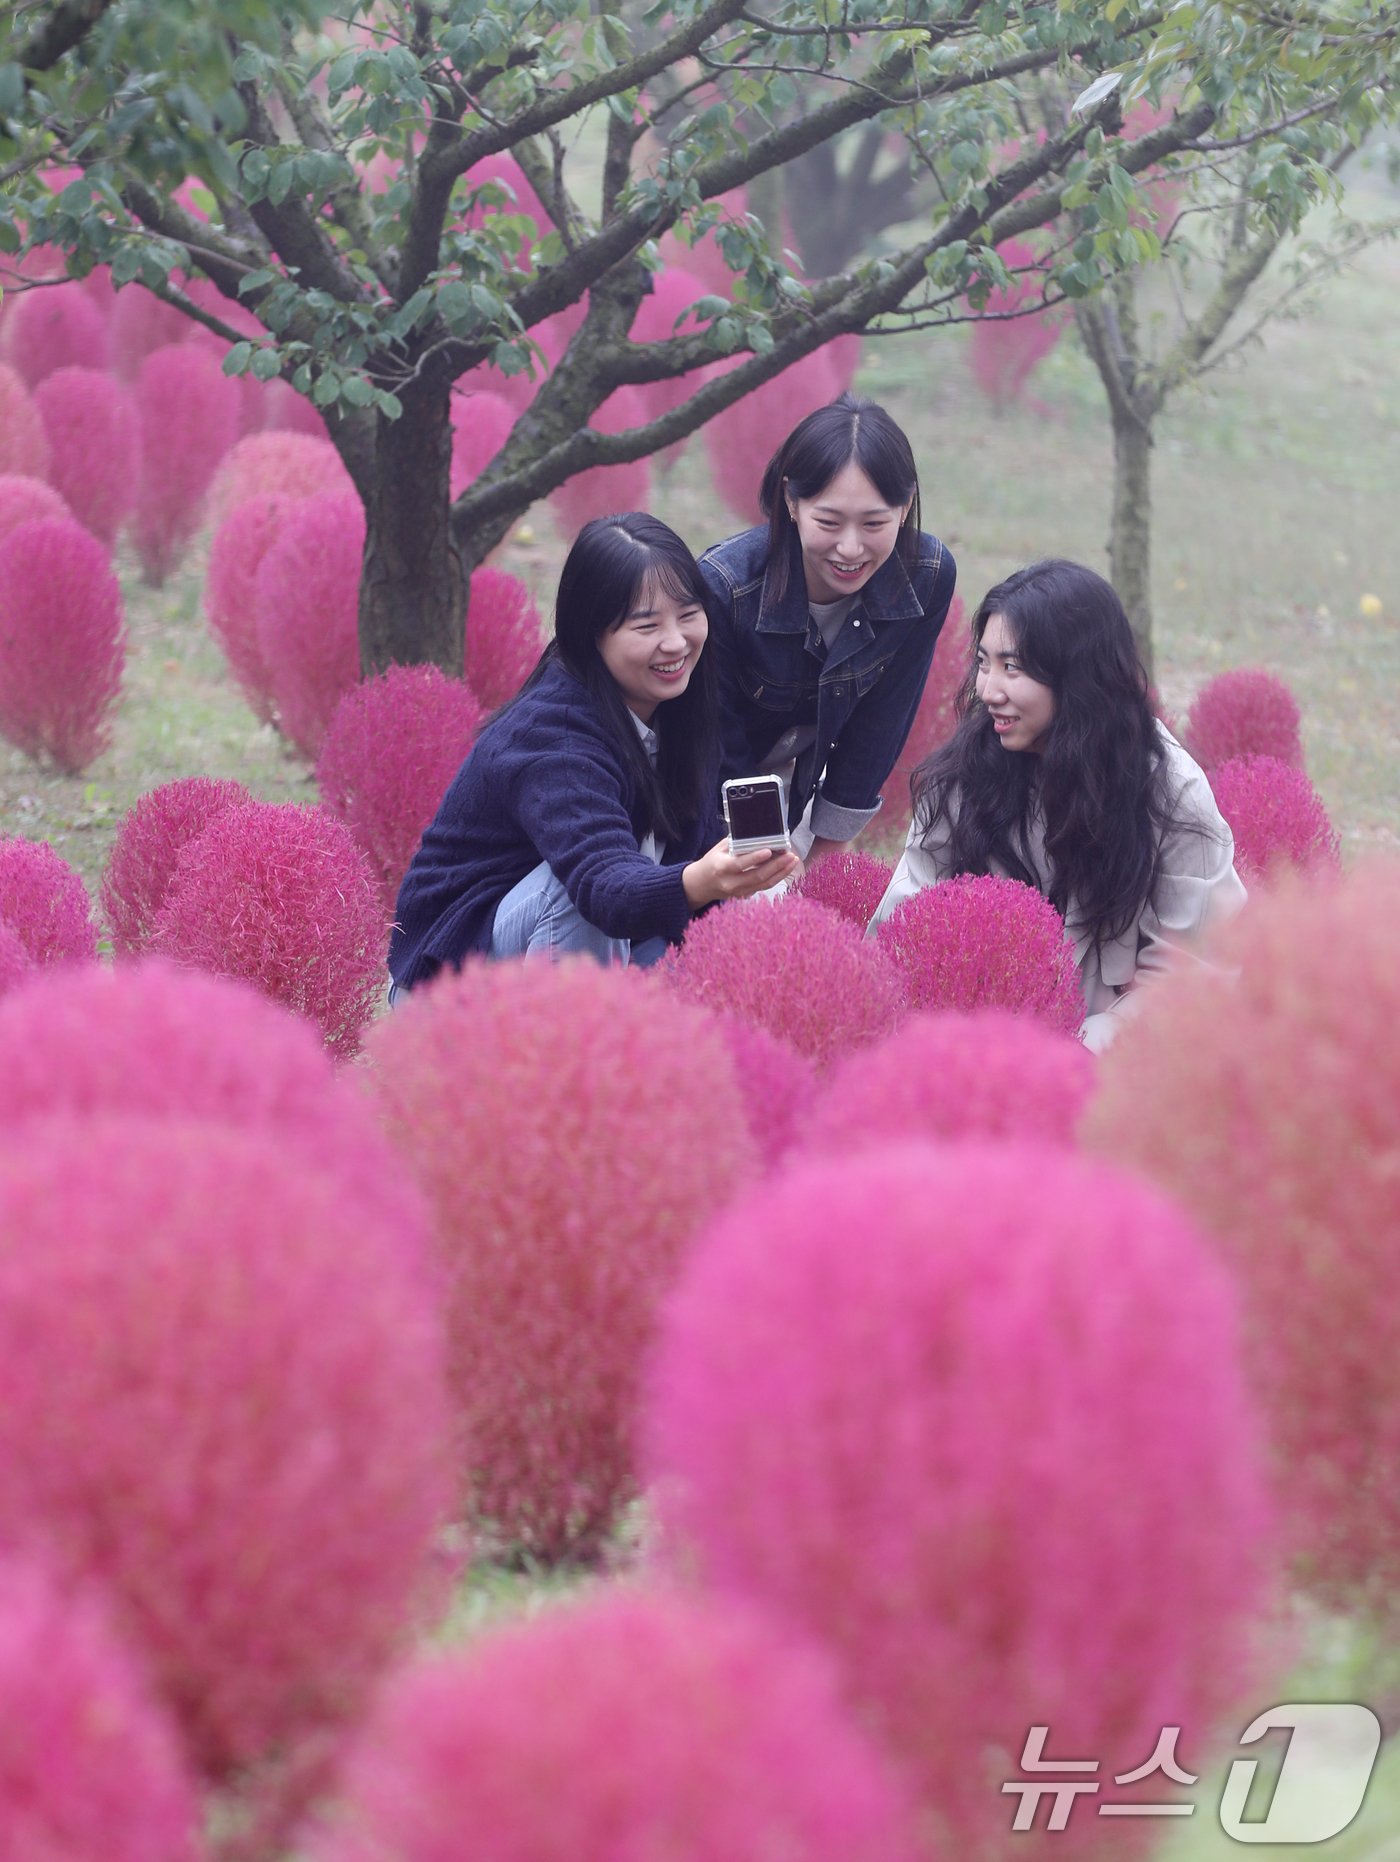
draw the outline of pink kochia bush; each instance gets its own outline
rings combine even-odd
[[[1230,972],[1192,968],[1164,979],[1161,992],[1100,1065],[1100,1088],[1086,1124],[1086,1141],[1158,1180],[1197,1215],[1244,1286],[1250,1366],[1264,1398],[1302,1576],[1336,1607],[1400,1615],[1400,1393],[1393,1371],[1400,1348],[1400,1288],[1392,1267],[1400,1206],[1395,1137],[1400,1128],[1400,964],[1396,963],[1395,926],[1400,916],[1400,865],[1374,859],[1334,881],[1288,874],[1253,898],[1228,941]]]
[[[34,965],[66,964],[94,959],[97,955],[97,930],[92,922],[90,900],[80,875],[47,843],[18,838],[0,839],[0,921],[11,926]]]
[[[196,1862],[199,1808],[169,1721],[153,1697],[139,1665],[116,1638],[95,1596],[66,1597],[37,1563],[0,1557],[0,1801],[3,1805],[0,1857],[14,1862]]]
[[[277,718],[284,733],[308,758],[316,758],[337,703],[359,680],[358,605],[365,532],[363,507],[354,495],[327,492],[301,501],[279,527],[255,571],[254,588],[258,649],[268,672]]]
[[[43,420],[51,456],[49,480],[66,500],[74,515],[110,549],[134,499],[140,469],[139,436],[135,410],[127,391],[111,376],[89,368],[63,367],[47,377],[35,391],[35,401]]]
[[[108,366],[110,345],[106,317],[81,282],[71,282],[20,291],[6,318],[4,333],[4,357],[32,390],[56,370],[75,366],[104,372]]]
[[[898,968],[858,928],[831,908],[797,896],[770,904],[765,898],[722,905],[693,920],[681,948],[663,961],[662,976],[682,998],[751,1021],[788,1042],[822,1069],[848,1050],[880,1040],[899,1023],[907,1002]]]
[[[1265,1596],[1270,1531],[1256,1425],[1238,1361],[1234,1286],[1188,1219],[1144,1183],[1056,1148],[1007,1141],[891,1146],[828,1165],[803,1156],[752,1198],[737,1201],[699,1240],[664,1315],[642,1430],[665,1553],[717,1591],[762,1605],[780,1625],[821,1639],[837,1658],[848,1703],[898,1762],[952,1856],[1004,1854],[1011,1809],[999,1786],[1015,1773],[1029,1726],[1049,1724],[1056,1753],[1099,1759],[1100,1798],[1152,1752],[1163,1724],[1183,1727],[1180,1759],[1197,1771],[1215,1720],[1246,1678],[1248,1637]],[[1071,1856],[1131,1831],[1088,1816],[1055,1840]]]
[[[875,941],[904,974],[912,1007],[927,1010],[1001,1008],[1032,1016],[1063,1033],[1076,1034],[1086,1012],[1072,948],[1059,912],[1033,888],[1010,878],[964,875],[924,889],[902,903],[878,928]]]
[[[747,525],[759,521],[758,493],[763,470],[779,439],[805,415],[835,399],[846,385],[833,345],[827,345],[806,356],[714,416],[702,430],[715,488],[727,506]]]
[[[816,1094],[817,1073],[812,1061],[786,1041],[754,1022],[721,1013],[716,1018],[733,1060],[751,1132],[762,1165],[771,1168],[799,1135],[799,1121],[803,1120]]]
[[[356,1053],[364,1027],[384,989],[388,923],[376,881],[348,829],[318,806],[251,802],[221,810],[181,848],[150,938],[150,949],[180,964],[249,982],[265,995],[315,1022],[332,1054],[344,1059]]]
[[[588,520],[613,512],[646,508],[650,498],[651,468],[646,456],[616,464],[591,466],[575,474],[548,494],[564,536],[571,540]],[[619,386],[588,418],[587,427],[602,434],[619,434],[644,425],[648,418],[648,409],[639,389],[630,385]]]
[[[893,871],[891,864],[863,850],[854,850],[848,853],[826,856],[806,873],[795,889],[797,895],[828,907],[864,931],[889,884]]]
[[[434,666],[395,667],[350,689],[341,700],[331,720],[315,769],[322,805],[349,828],[380,884],[386,914],[391,914],[403,875],[449,784],[468,753],[483,716],[480,704],[465,681],[450,679]]]
[[[471,575],[465,646],[465,677],[487,712],[492,711],[514,696],[536,664],[545,643],[540,617],[526,585],[517,577],[486,565]]]
[[[24,523],[58,519],[72,519],[74,514],[62,495],[46,481],[16,473],[0,474],[0,541]]]
[[[112,1116],[27,1122],[0,1153],[0,1546],[42,1549],[63,1581],[103,1584],[119,1631],[143,1660],[198,1769],[213,1779],[337,1726],[362,1708],[367,1690],[413,1624],[433,1539],[448,1502],[449,1443],[440,1320],[421,1269],[421,1246],[267,1134],[192,1121]]]
[[[215,533],[210,549],[202,602],[211,629],[248,704],[263,723],[271,721],[275,712],[272,679],[258,640],[256,586],[257,570],[295,505],[295,499],[281,494],[260,492],[234,506]]]
[[[955,701],[969,670],[972,655],[971,634],[960,596],[954,596],[936,643],[930,670],[908,737],[883,792],[878,825],[883,832],[907,831],[912,816],[911,779],[917,766],[950,738],[957,724]]]
[[[636,1383],[658,1300],[670,1284],[692,1233],[755,1168],[732,1062],[716,1029],[637,972],[609,971],[582,959],[553,966],[469,964],[460,974],[440,977],[370,1033],[370,1073],[389,1133],[434,1205],[451,1295],[452,1385],[475,1451],[471,1503],[474,1518],[500,1537],[547,1558],[594,1549],[633,1490],[632,1431]]]
[[[289,498],[303,498],[327,492],[351,493],[353,489],[348,473],[323,429],[319,437],[296,431],[265,431],[240,439],[221,463],[208,499],[208,519],[217,529],[239,505],[254,497],[273,495]]]
[[[911,1015],[887,1041],[850,1057],[830,1071],[802,1127],[802,1143],[817,1153],[869,1146],[904,1138],[955,1139],[975,1136],[1021,1138],[1070,1145],[1094,1084],[1094,1060],[1084,1047],[1034,1019],[999,1008],[967,1013],[949,1010]]]
[[[79,774],[106,747],[120,690],[125,656],[125,623],[120,589],[103,546],[76,519],[62,518],[21,523],[0,545],[0,732],[30,757],[50,760],[66,774]]]
[[[1210,780],[1217,804],[1235,838],[1235,865],[1247,885],[1256,886],[1293,869],[1308,873],[1336,872],[1340,866],[1340,842],[1320,797],[1303,771],[1273,756],[1255,755],[1227,759],[1212,770]]]
[[[1208,773],[1227,760],[1251,754],[1268,755],[1302,770],[1301,717],[1297,701],[1284,681],[1265,670],[1244,668],[1222,672],[1206,682],[1199,691],[1185,721],[1182,741],[1192,756]]]
[[[152,352],[141,364],[134,389],[140,439],[141,472],[132,517],[132,535],[146,582],[159,586],[182,557],[200,521],[205,495],[221,459],[239,437],[242,401],[237,381],[222,374],[219,363],[203,348],[178,343]]]
[[[0,998],[28,979],[36,966],[21,936],[4,916],[0,916]]]
[[[6,364],[0,362],[0,473],[23,475],[41,479],[46,479],[49,463],[49,446],[40,414],[21,377]]]
[[[111,934],[114,951],[119,957],[137,955],[149,942],[181,851],[220,811],[255,798],[239,781],[194,777],[169,782],[145,793],[119,823],[103,875],[100,897],[103,916]]]
[[[910,1824],[886,1767],[843,1715],[826,1662],[736,1606],[653,1591],[617,1589],[493,1632],[462,1654],[412,1664],[397,1676],[348,1757],[345,1803],[312,1853],[315,1862],[440,1862],[469,1851],[493,1862],[779,1862],[911,1862]]]
[[[1036,253],[1021,240],[1005,240],[996,250],[1013,275],[1009,286],[993,288],[970,331],[969,357],[972,375],[981,390],[999,411],[1020,399],[1033,372],[1058,343],[1064,327],[1062,319],[1052,312],[1033,308],[1043,296],[1048,274],[1037,266]]]

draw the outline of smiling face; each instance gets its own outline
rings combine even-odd
[[[628,707],[642,723],[650,723],[657,705],[684,692],[707,638],[708,621],[700,602],[671,595],[648,579],[644,582],[627,614],[598,638],[599,655],[621,691]]]
[[[994,613],[988,617],[977,650],[976,695],[992,717],[994,729],[1004,749],[1039,753],[1056,711],[1053,688],[1033,678],[1021,665],[1014,636],[1004,614]]]
[[[799,534],[808,598],[815,603],[830,603],[861,590],[893,552],[910,505],[890,506],[864,471],[851,460],[811,499],[794,498],[785,491],[787,506]]]

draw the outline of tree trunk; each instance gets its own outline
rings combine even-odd
[[[1113,410],[1114,482],[1109,554],[1110,578],[1125,607],[1148,675],[1153,673],[1151,585],[1151,450],[1153,445],[1151,419],[1131,406]]]
[[[359,636],[362,671],[368,676],[395,664],[433,663],[454,678],[463,675],[465,580],[460,557],[451,536],[449,495],[452,439],[450,382],[418,383],[401,397],[404,411],[397,421],[378,418],[373,474],[365,501],[366,539],[359,605]]]

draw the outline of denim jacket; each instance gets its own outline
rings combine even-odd
[[[795,825],[815,790],[811,827],[817,837],[848,841],[871,819],[910,730],[955,587],[955,560],[938,538],[919,532],[917,560],[908,571],[897,554],[891,555],[865,586],[826,656],[810,611],[798,540],[792,535],[788,585],[780,602],[772,597],[767,571],[769,532],[763,525],[711,546],[699,561],[710,597],[710,650],[716,654],[721,704],[723,777],[750,776],[790,726],[816,726],[816,741],[798,756],[789,803],[789,820]]]

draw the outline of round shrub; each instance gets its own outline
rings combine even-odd
[[[23,523],[59,519],[71,519],[74,514],[62,496],[48,482],[18,474],[0,475],[0,542]]]
[[[1293,869],[1306,873],[1334,873],[1340,869],[1340,843],[1320,796],[1302,771],[1275,757],[1256,755],[1228,759],[1211,771],[1211,785],[1218,806],[1235,838],[1235,865],[1247,885],[1256,886]]]
[[[386,914],[392,915],[399,886],[429,822],[470,748],[482,720],[482,708],[468,685],[428,666],[395,667],[348,690],[334,712],[317,762],[316,777],[323,806],[348,827],[378,880]]]
[[[515,696],[539,659],[545,640],[540,618],[527,586],[518,578],[489,566],[477,569],[470,578],[465,648],[465,677],[488,713]]]
[[[209,625],[247,702],[261,721],[270,723],[275,713],[272,680],[258,641],[256,589],[256,574],[265,554],[278,535],[296,501],[282,493],[256,494],[237,504],[219,526],[211,544],[202,600]]]
[[[1300,711],[1296,700],[1283,679],[1261,669],[1232,669],[1214,676],[1201,687],[1184,723],[1183,745],[1207,773],[1229,759],[1254,754],[1270,755],[1300,770],[1303,766]]]
[[[276,495],[288,498],[302,498],[333,492],[351,495],[353,490],[347,471],[325,433],[323,422],[319,437],[300,431],[270,430],[241,438],[224,458],[211,489],[208,504],[209,523],[220,528],[236,508],[254,497]],[[295,401],[302,404],[305,399],[289,389]]]
[[[1076,1034],[1086,1014],[1074,953],[1059,912],[1032,887],[1006,877],[965,875],[928,887],[903,902],[878,928],[875,941],[903,973],[912,1007],[928,1010],[999,1008],[1036,1017],[1054,1030]]]
[[[494,1632],[460,1655],[411,1665],[398,1676],[350,1755],[342,1815],[312,1852],[317,1862],[439,1862],[466,1849],[500,1862],[724,1862],[763,1857],[819,1862],[909,1862],[914,1853],[907,1820],[881,1760],[844,1719],[828,1667],[819,1656],[735,1607],[653,1592],[615,1590]]]
[[[475,1520],[502,1539],[549,1558],[594,1550],[633,1489],[632,1424],[640,1357],[651,1339],[654,1311],[694,1230],[755,1168],[732,1063],[717,1029],[641,976],[580,961],[553,965],[469,965],[458,975],[444,975],[371,1031],[371,1075],[388,1131],[434,1206],[449,1280],[453,1388],[475,1450],[470,1503]]]
[[[651,289],[641,300],[633,322],[630,340],[640,343],[669,341],[676,337],[695,333],[699,325],[685,315],[692,305],[709,292],[709,285],[679,265],[668,265],[652,275]],[[705,381],[708,371],[703,369],[662,381],[638,385],[647,421],[661,417],[687,399]],[[663,458],[676,456],[687,442],[681,441],[666,450]]]
[[[759,522],[758,493],[765,463],[773,452],[776,436],[787,432],[810,412],[836,399],[846,385],[831,344],[807,355],[711,418],[702,430],[714,486],[725,504],[746,524]],[[731,273],[723,288],[725,296],[733,289]]]
[[[6,364],[0,362],[0,474],[25,476],[40,479],[46,479],[49,465],[49,447],[41,416],[21,377]]]
[[[651,471],[649,460],[645,457],[617,464],[587,467],[548,493],[563,536],[571,541],[588,521],[612,512],[645,509],[650,499]],[[588,418],[588,428],[603,434],[620,434],[641,426],[647,421],[647,408],[638,389],[626,384],[614,390]]]
[[[155,350],[141,362],[134,389],[138,423],[141,469],[131,520],[132,535],[146,582],[159,587],[183,555],[201,519],[205,496],[220,461],[238,439],[242,400],[236,380],[223,375],[219,364],[205,349],[182,343]]]
[[[140,469],[138,426],[134,407],[125,389],[111,376],[91,368],[64,367],[49,375],[37,388],[34,398],[45,427],[51,455],[49,479],[78,519],[111,550],[134,497]]]
[[[790,1044],[756,1023],[720,1013],[716,1018],[732,1058],[755,1146],[762,1166],[771,1168],[800,1134],[800,1125],[815,1097],[817,1076],[813,1063]]]
[[[439,1320],[415,1250],[388,1224],[266,1134],[190,1121],[112,1117],[28,1122],[0,1154],[0,1542],[24,1551],[40,1544],[63,1580],[103,1584],[119,1631],[142,1659],[199,1769],[215,1778],[351,1718],[410,1627],[433,1536],[447,1507],[449,1453]]]
[[[56,370],[75,366],[105,372],[110,357],[107,320],[94,298],[76,280],[42,288],[19,291],[4,324],[4,358],[32,391]]]
[[[827,907],[857,926],[864,932],[888,886],[893,873],[893,865],[863,850],[855,850],[838,855],[828,855],[806,872],[793,890],[797,895]]]
[[[1336,882],[1288,876],[1255,897],[1230,936],[1231,975],[1195,966],[1163,980],[1163,990],[1099,1067],[1099,1089],[1086,1121],[1086,1141],[1163,1183],[1205,1224],[1244,1286],[1250,1366],[1265,1403],[1302,1575],[1329,1602],[1394,1618],[1400,1606],[1400,1395],[1392,1369],[1400,1349],[1400,1286],[1392,1269],[1397,1207],[1396,1132],[1400,1130],[1400,1057],[1393,1035],[1400,1004],[1394,930],[1400,908],[1400,865],[1378,860],[1359,864]]]
[[[911,780],[918,765],[950,738],[956,725],[956,698],[967,677],[972,657],[971,636],[961,597],[955,595],[937,639],[930,670],[910,732],[884,789],[878,824],[882,833],[907,832],[912,817]]]
[[[799,1133],[805,1149],[829,1154],[905,1139],[1020,1138],[1070,1146],[1094,1084],[1094,1059],[1083,1046],[1033,1019],[998,1008],[971,1012],[943,1011],[911,1015],[893,1035],[831,1068]]]
[[[4,915],[0,915],[0,998],[27,979],[37,967],[21,935]]]
[[[353,494],[325,493],[302,500],[270,541],[255,571],[253,583],[258,649],[267,670],[278,723],[289,739],[310,759],[316,758],[337,703],[360,679],[358,608],[365,535],[364,508]]]
[[[132,282],[117,290],[110,314],[112,368],[123,381],[134,381],[145,358],[159,349],[182,344],[191,337],[198,326],[173,304],[169,304],[139,283]]]
[[[679,951],[671,953],[660,966],[667,984],[683,998],[755,1023],[787,1042],[822,1069],[846,1051],[884,1038],[900,1021],[907,1001],[899,972],[880,949],[847,920],[828,907],[796,896],[770,904],[765,898],[722,905],[693,920]]]
[[[375,880],[347,828],[317,806],[252,802],[219,811],[180,851],[148,947],[180,964],[249,982],[267,996],[316,1023],[332,1054],[345,1059],[357,1051],[363,1029],[384,991],[388,924]]]
[[[255,799],[238,781],[196,777],[163,784],[141,796],[119,823],[103,875],[100,894],[102,912],[117,956],[135,956],[151,941],[156,916],[163,902],[181,850],[222,810]]]
[[[108,745],[125,659],[124,616],[120,589],[103,545],[73,517],[23,522],[0,543],[0,731],[31,758],[51,760],[64,773],[79,774]]]
[[[65,1596],[33,1561],[0,1558],[0,1804],[4,1804],[0,1852],[7,1862],[195,1862],[198,1806],[171,1728],[129,1652],[118,1643],[95,1597]]]
[[[454,499],[480,476],[511,435],[516,417],[515,409],[502,396],[486,391],[461,393],[454,402],[453,438],[450,493]]]
[[[1098,1757],[1103,1780],[1143,1763],[1164,1724],[1181,1725],[1187,1766],[1246,1677],[1249,1638],[1265,1596],[1270,1524],[1258,1463],[1258,1435],[1238,1361],[1234,1287],[1188,1219],[1145,1183],[1052,1147],[1004,1141],[890,1146],[830,1165],[805,1156],[722,1215],[699,1240],[664,1314],[642,1431],[666,1548],[713,1588],[763,1606],[781,1626],[822,1639],[837,1659],[848,1703],[900,1764],[951,1854],[1000,1853],[1010,1813],[999,1784],[1014,1775],[1028,1726],[1049,1724],[1057,1752]],[[1072,1854],[1104,1833],[1088,1818],[1058,1840]]]
[[[82,878],[49,844],[19,837],[0,839],[0,916],[19,938],[32,963],[41,967],[96,959],[98,946],[97,930],[92,922],[90,901]]]

